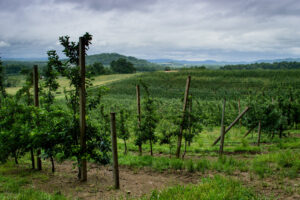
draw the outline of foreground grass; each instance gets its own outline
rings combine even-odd
[[[31,188],[31,182],[32,178],[44,178],[46,177],[41,177],[40,173],[29,170],[24,171],[24,169],[19,169],[19,167],[15,165],[11,162],[9,162],[4,165],[0,165],[0,199],[7,200],[66,200],[66,198],[60,194],[50,194]]]
[[[300,152],[293,152],[290,150],[282,150],[275,153],[264,154],[260,154],[248,159],[248,158],[241,159],[241,157],[226,156],[218,157],[211,157],[207,158],[205,157],[183,160],[174,158],[170,158],[162,156],[161,157],[143,156],[137,156],[132,154],[124,155],[119,155],[119,165],[127,166],[138,169],[146,167],[155,171],[178,170],[184,170],[190,172],[198,172],[205,173],[208,171],[213,171],[217,173],[221,172],[226,174],[231,175],[235,172],[248,172],[256,174],[258,177],[263,178],[271,176],[284,177],[288,177],[292,179],[299,177],[300,167]]]
[[[232,179],[221,176],[216,176],[213,178],[209,178],[203,179],[201,183],[197,185],[177,186],[166,189],[160,192],[158,191],[153,191],[150,197],[146,197],[143,199],[158,200],[199,200],[197,199],[206,200],[249,200],[268,199],[258,195],[250,189],[245,187],[239,182]]]

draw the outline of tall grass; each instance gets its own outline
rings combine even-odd
[[[251,200],[268,199],[258,195],[250,189],[245,187],[239,182],[232,179],[220,176],[216,176],[213,178],[207,178],[202,180],[200,184],[194,185],[181,186],[177,186],[166,189],[162,191],[153,191],[150,197],[143,197],[144,200],[148,199],[153,200],[222,200]]]

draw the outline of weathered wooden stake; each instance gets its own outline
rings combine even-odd
[[[261,121],[259,121],[258,128],[258,135],[257,146],[260,146],[261,130]]]
[[[85,111],[86,103],[85,80],[85,38],[80,36],[79,41],[79,61],[80,71],[79,69],[80,77],[80,84],[79,93],[80,103],[79,107],[80,113],[80,138],[81,152],[83,156],[81,159],[81,181],[87,181],[87,171],[86,150],[86,109]]]
[[[190,98],[188,101],[189,112],[188,121],[188,127],[189,135],[191,135],[191,121],[192,105],[192,95],[191,93]],[[187,142],[185,138],[185,145],[183,155],[182,154],[182,159],[184,159],[187,149]],[[190,146],[190,141],[191,143],[190,139],[188,142],[188,146]]]
[[[245,133],[243,137],[245,138],[246,137],[250,134],[255,127],[250,128],[246,133]]]
[[[38,66],[36,65],[34,65],[33,72],[33,76],[34,92],[34,105],[35,107],[39,107],[39,93],[38,89],[39,91],[38,84],[39,79],[38,70]],[[39,148],[37,151],[37,166],[38,170],[42,170],[41,154],[41,150]],[[32,167],[34,165],[33,163]]]
[[[226,134],[238,121],[249,109],[249,107],[246,107],[245,109],[233,122],[226,128],[225,133]],[[215,145],[220,141],[221,137],[219,136],[212,145],[213,146]]]
[[[33,148],[30,149],[31,157],[32,169],[35,169],[35,162],[34,155]]]
[[[120,187],[119,180],[119,176],[118,159],[117,143],[116,126],[115,113],[112,112],[110,115],[111,115],[111,138],[112,144],[113,162],[113,173],[114,185],[115,189],[119,189]]]
[[[140,98],[140,89],[139,85],[136,85],[136,89],[137,101],[137,106],[138,122],[138,126],[140,129],[141,121],[141,113]],[[140,144],[138,145],[139,149],[139,155],[142,155],[142,144]]]
[[[238,109],[239,113],[238,113],[240,116],[241,110],[240,99],[238,99]],[[240,118],[239,123],[240,128],[241,128],[242,122]]]
[[[178,141],[176,153],[176,157],[179,158],[180,156],[181,146],[182,140],[183,126],[183,122],[185,115],[186,108],[188,99],[189,87],[190,89],[191,76],[188,76],[186,83],[185,94],[184,98],[183,111],[182,122],[180,126],[180,131],[178,137]]]
[[[220,144],[219,155],[222,155],[223,153],[224,144],[225,134],[225,128],[224,124],[225,112],[226,100],[224,97],[223,108],[222,112],[221,125],[221,131],[220,138],[221,136],[220,140],[221,140]]]

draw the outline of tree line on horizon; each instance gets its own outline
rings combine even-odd
[[[220,69],[227,70],[241,70],[245,69],[249,70],[254,69],[291,69],[300,69],[300,62],[293,62],[281,61],[283,62],[265,63],[259,63],[245,64],[229,65],[225,65],[225,66],[220,68]]]

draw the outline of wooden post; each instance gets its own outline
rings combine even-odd
[[[138,126],[140,129],[141,121],[141,113],[140,98],[140,89],[139,85],[136,85],[136,89],[137,101],[137,108],[138,122]],[[139,150],[139,155],[142,155],[142,143],[140,144],[138,144]]]
[[[32,169],[35,169],[35,162],[33,149],[32,147],[30,150],[31,157]]]
[[[111,112],[113,113],[110,113],[111,117],[111,138],[112,144],[113,162],[113,173],[114,185],[115,189],[119,189],[120,188],[119,179],[119,175],[118,160],[117,143],[116,128],[115,113]]]
[[[241,110],[240,99],[238,99],[238,112],[240,113],[238,113],[240,116]],[[240,118],[239,123],[240,128],[241,128],[242,122]]]
[[[224,122],[225,112],[226,100],[224,97],[223,108],[222,112],[221,125],[221,131],[220,138],[221,136],[220,140],[221,140],[220,144],[219,155],[222,155],[223,153],[224,142],[225,134],[225,129]]]
[[[233,122],[226,128],[225,133],[226,134],[238,121],[249,109],[249,107],[246,107],[245,109]],[[221,137],[218,137],[212,145],[213,146],[215,145],[220,141]]]
[[[80,82],[79,95],[80,101],[79,105],[80,115],[80,137],[81,153],[83,157],[82,159],[81,157],[81,181],[87,181],[87,171],[86,150],[86,119],[85,114],[86,116],[86,112],[85,108],[86,104],[85,79],[85,41],[84,37],[80,37],[79,40],[79,63],[80,71],[79,69],[80,77]]]
[[[245,133],[243,137],[245,138],[246,137],[250,134],[255,127],[250,128],[246,133]]]
[[[186,83],[185,94],[184,98],[183,111],[182,122],[180,126],[180,131],[178,137],[178,141],[176,153],[176,157],[179,158],[180,156],[181,147],[182,139],[183,126],[183,122],[185,115],[186,108],[188,99],[188,95],[190,86],[191,76],[188,76]]]
[[[33,76],[34,92],[34,105],[35,107],[39,107],[39,93],[38,89],[39,91],[38,84],[39,79],[38,70],[38,66],[36,65],[34,65],[33,72]],[[38,170],[42,170],[41,154],[41,150],[39,148],[37,151],[37,166]],[[31,165],[34,166],[34,163]]]
[[[191,132],[191,121],[192,105],[192,95],[191,93],[190,98],[188,101],[189,112],[188,121],[188,127],[189,135],[193,134]],[[184,151],[182,157],[183,160],[184,158],[186,153],[187,147],[187,142],[185,139],[185,146]],[[190,139],[188,142],[188,146],[190,146]]]
[[[192,134],[191,129],[191,120],[192,106],[192,102],[193,104],[192,100],[193,102],[192,94],[190,95],[189,106],[189,126],[188,124],[189,128],[189,135],[191,135]],[[190,146],[190,142],[191,142],[189,139],[188,146]]]
[[[258,135],[257,146],[260,146],[261,130],[261,121],[259,121],[258,128]]]

